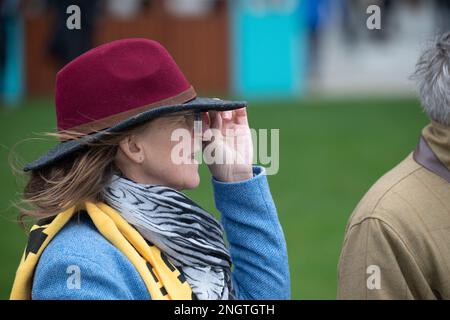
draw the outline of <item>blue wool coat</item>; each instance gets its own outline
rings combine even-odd
[[[254,165],[254,177],[248,180],[234,183],[225,183],[212,179],[216,206],[221,214],[221,219],[230,247],[230,252],[233,264],[232,277],[239,299],[290,299],[290,281],[286,243],[263,168]],[[152,299],[140,275],[127,257],[100,234],[88,216],[74,216],[46,247],[37,265],[33,281],[32,299]],[[74,270],[79,271],[79,286],[71,286],[71,277]]]

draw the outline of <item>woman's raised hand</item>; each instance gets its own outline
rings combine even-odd
[[[211,111],[202,114],[203,126],[203,155],[211,173],[217,180],[225,182],[235,182],[250,179],[253,175],[252,167],[253,157],[253,149],[252,138],[247,117],[246,108],[236,109],[238,110],[226,111]]]

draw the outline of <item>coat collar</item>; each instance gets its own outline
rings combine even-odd
[[[432,120],[431,123],[425,127],[422,131],[422,136],[434,154],[441,163],[450,171],[450,127],[446,126]]]

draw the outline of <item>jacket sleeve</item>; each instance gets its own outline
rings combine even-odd
[[[230,247],[230,252],[234,267],[232,274],[233,281],[237,290],[239,299],[290,299],[290,278],[286,243],[276,210],[269,188],[264,168],[254,165],[254,177],[248,180],[234,183],[228,183],[220,182],[212,178],[216,205],[221,214],[221,221],[224,227]]]
[[[402,239],[399,233],[385,222],[377,218],[366,218],[348,229],[340,259],[338,275],[338,299],[428,299],[433,296],[424,274],[409,248]]]

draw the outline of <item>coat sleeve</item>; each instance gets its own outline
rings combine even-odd
[[[230,247],[230,253],[234,267],[232,277],[238,292],[238,299],[290,299],[290,278],[286,243],[273,200],[270,192],[265,173],[262,167],[254,166],[254,177],[248,180],[235,183],[226,183],[217,181],[213,177],[213,183],[216,206],[221,214],[221,221],[224,227]]]
[[[382,220],[375,218],[367,218],[347,229],[338,269],[338,299],[429,299],[433,297],[432,292],[422,271],[413,254],[403,240],[398,232]]]

